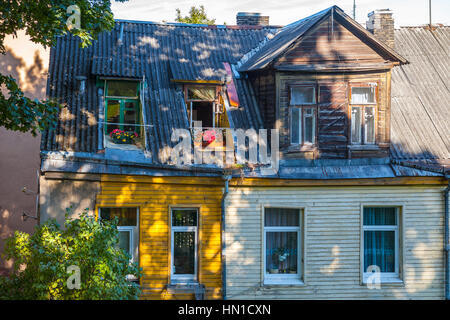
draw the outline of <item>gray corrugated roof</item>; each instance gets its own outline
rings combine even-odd
[[[407,27],[395,30],[395,49],[411,63],[392,69],[392,96],[391,153],[393,158],[411,163],[416,162],[433,166],[450,164],[450,30],[449,26],[441,26],[432,31],[423,27]]]
[[[51,51],[47,92],[50,97],[58,97],[66,106],[54,131],[43,132],[41,150],[62,150],[80,152],[96,152],[98,147],[99,100],[96,76],[108,76],[140,78],[145,75],[148,85],[144,93],[145,101],[144,111],[148,124],[147,136],[154,160],[158,161],[166,157],[169,149],[171,133],[174,128],[187,128],[188,120],[181,87],[170,80],[222,80],[224,73],[223,61],[234,65],[253,48],[258,48],[246,56],[251,59],[269,43],[267,35],[276,31],[276,27],[256,28],[197,26],[178,24],[163,24],[119,21],[111,33],[104,33],[87,49],[80,49],[78,39],[69,35],[58,39],[57,44]],[[434,32],[418,27],[395,30],[396,50],[412,63],[392,69],[392,157],[412,166],[420,163],[437,167],[450,162],[449,85],[449,73],[450,27],[438,27]],[[235,80],[240,102],[240,108],[229,108],[229,114],[235,128],[262,128],[263,124],[252,87],[245,76]],[[313,20],[325,14],[330,8],[313,16],[290,25],[285,28],[298,32]],[[76,75],[87,76],[86,92],[78,95]],[[122,46],[117,44],[122,24],[123,28]]]
[[[159,23],[118,21],[113,31],[100,34],[98,39],[89,47],[82,50],[79,46],[79,39],[69,35],[58,39],[56,45],[51,51],[47,94],[60,99],[66,106],[55,129],[42,135],[41,150],[64,150],[80,152],[97,152],[99,109],[99,99],[95,76],[106,76],[141,78],[145,75],[148,85],[146,90],[144,111],[149,125],[147,135],[153,157],[156,161],[164,159],[172,143],[170,139],[173,128],[188,128],[188,120],[181,87],[171,80],[223,80],[224,70],[223,62],[234,64],[247,52],[263,40],[275,27],[245,27],[229,26],[225,27]],[[234,109],[230,112],[236,128],[260,127],[258,108],[254,99],[247,94],[251,89],[244,78],[237,81],[242,108]],[[88,76],[85,94],[78,94],[76,75]],[[123,25],[122,45],[118,43]]]

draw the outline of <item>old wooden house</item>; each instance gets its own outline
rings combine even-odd
[[[448,214],[443,195],[448,183],[449,136],[448,111],[431,92],[449,97],[448,76],[442,70],[448,67],[448,53],[440,43],[448,34],[448,28],[419,31],[434,50],[421,49],[423,55],[433,52],[432,64],[443,68],[432,68],[412,54],[419,40],[410,41],[415,32],[407,29],[394,32],[391,11],[375,11],[369,15],[368,31],[334,6],[283,27],[268,25],[268,18],[257,14],[239,13],[237,26],[214,26],[132,21],[118,21],[113,31],[103,34],[88,48],[80,50],[76,37],[62,37],[51,51],[48,95],[64,102],[57,128],[43,134],[41,148],[40,219],[63,218],[65,208],[73,205],[76,213],[85,208],[101,220],[119,216],[120,244],[143,269],[144,276],[139,280],[145,299],[191,298],[224,299],[359,299],[445,298],[447,262],[444,249],[445,225]],[[180,140],[173,134],[178,129],[188,129],[188,146],[201,150],[206,145],[213,145],[233,158],[239,143],[236,131],[269,129],[269,138],[280,137],[269,149],[270,154],[279,158],[275,171],[267,175],[264,165],[231,166],[232,170],[218,163],[173,163],[173,152]],[[425,82],[416,74],[420,70],[430,82]]]

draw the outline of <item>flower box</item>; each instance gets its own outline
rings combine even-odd
[[[117,144],[134,144],[136,139],[138,138],[138,134],[136,132],[130,131],[125,131],[118,129],[114,129],[110,134],[110,136],[113,142]]]

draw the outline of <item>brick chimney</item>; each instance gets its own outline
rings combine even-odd
[[[236,18],[237,25],[260,25],[265,26],[269,25],[269,16],[262,16],[261,13],[240,12],[238,12]]]
[[[366,26],[367,30],[374,34],[375,37],[389,46],[389,47],[394,48],[394,20],[392,16],[393,12],[389,9],[378,9],[373,11],[368,14],[368,21],[366,22]]]

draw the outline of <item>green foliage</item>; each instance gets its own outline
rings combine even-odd
[[[107,300],[137,299],[140,291],[139,287],[134,283],[126,279],[126,275],[141,276],[141,272],[136,264],[129,263],[130,256],[124,251],[117,247],[118,241],[117,219],[111,222],[105,221],[99,222],[84,212],[76,219],[69,219],[66,213],[65,228],[61,229],[55,220],[50,220],[37,227],[33,235],[16,231],[14,235],[6,241],[4,258],[14,260],[14,271],[10,277],[0,277],[0,299],[78,300],[82,299]],[[67,272],[69,266],[79,266],[81,279],[80,289],[69,289],[67,283],[72,273]]]
[[[195,24],[201,24],[214,25],[215,23],[215,19],[209,19],[207,16],[205,9],[203,5],[200,5],[199,8],[192,6],[189,13],[189,16],[182,17],[181,14],[181,10],[177,8],[176,11],[177,15],[176,20],[177,22]]]
[[[26,132],[30,131],[34,137],[37,133],[37,130],[42,131],[47,128],[51,128],[57,120],[57,114],[60,106],[54,101],[46,100],[41,102],[37,100],[32,100],[24,96],[24,94],[20,89],[15,80],[11,77],[4,76],[0,74],[0,86],[3,84],[9,92],[9,96],[5,96],[0,89],[0,125],[10,130],[17,131]]]
[[[110,31],[114,26],[114,21],[110,0],[24,0],[18,1],[12,0],[10,1],[0,1],[0,54],[5,54],[4,40],[7,35],[17,36],[17,30],[25,30],[32,41],[45,47],[55,45],[57,37],[64,35],[69,32],[80,39],[80,46],[85,47],[91,44],[93,39],[96,39],[99,33],[105,30]],[[0,92],[2,88],[6,93],[0,93],[0,124],[10,130],[26,132],[30,131],[34,135],[39,131],[52,128],[56,123],[58,110],[57,103],[27,99],[12,77],[0,74]],[[71,14],[67,12],[67,8],[72,5],[77,5],[80,10],[80,29],[69,28],[66,23]],[[122,3],[128,0],[115,0]]]

